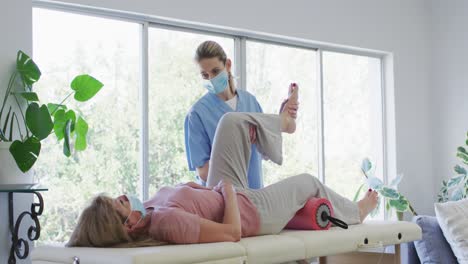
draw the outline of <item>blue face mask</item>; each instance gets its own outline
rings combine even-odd
[[[227,88],[229,80],[229,78],[228,74],[226,70],[223,70],[223,71],[213,78],[209,80],[208,79],[204,85],[204,86],[208,91],[214,94],[218,94],[222,92]]]
[[[140,199],[134,196],[130,195],[126,195],[126,197],[127,197],[131,207],[131,211],[125,222],[125,224],[128,220],[128,219],[133,211],[138,211],[141,213],[141,217],[137,224],[141,221],[141,220],[146,214],[146,210],[143,204]]]

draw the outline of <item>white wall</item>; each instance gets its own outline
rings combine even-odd
[[[11,72],[14,68],[17,50],[20,49],[30,54],[32,50],[32,29],[31,4],[30,0],[11,0],[0,3],[0,100],[3,100],[3,96],[8,83]],[[0,263],[7,263],[8,259],[11,238],[8,227],[8,195],[2,192],[0,195]],[[29,210],[32,202],[32,195],[28,194],[17,194],[14,201],[16,218],[19,212]],[[22,225],[21,237],[26,239],[26,229],[31,225],[31,221],[25,220]],[[16,263],[30,263],[29,258],[23,261],[19,261]],[[4,162],[0,159],[0,166]]]
[[[0,51],[0,85],[2,91],[4,92],[7,85],[11,70],[13,70],[15,65],[16,53],[20,48],[26,52],[32,52],[32,28],[31,5],[30,0],[16,0],[14,1],[8,1],[0,3],[0,38],[1,42]],[[3,98],[3,92],[0,96]]]
[[[351,1],[337,0],[272,1],[264,0],[259,1],[239,0],[228,3],[210,0],[188,1],[175,0],[170,1],[81,0],[64,0],[64,2],[122,10],[246,29],[358,47],[388,51],[394,53],[397,166],[397,171],[406,174],[401,189],[410,199],[418,212],[432,214],[434,209],[432,205],[434,185],[431,161],[430,115],[427,57],[427,2],[423,0],[355,0]]]
[[[431,0],[431,6],[430,15],[431,19],[430,29],[432,33],[431,40],[431,80],[431,107],[433,119],[433,158],[435,181],[435,193],[439,191],[442,180],[453,175],[453,165],[462,163],[456,157],[456,148],[463,145],[468,131],[468,29],[468,1],[460,0],[443,1]]]

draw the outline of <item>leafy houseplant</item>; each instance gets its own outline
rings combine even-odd
[[[401,214],[406,211],[410,211],[413,215],[417,215],[417,214],[406,197],[401,194],[397,189],[398,185],[401,181],[403,177],[400,173],[389,185],[385,185],[380,179],[374,176],[375,171],[375,167],[368,158],[365,158],[362,163],[361,168],[362,172],[366,178],[366,182],[361,185],[357,191],[354,197],[354,201],[358,201],[357,200],[360,194],[366,185],[370,188],[378,192],[380,196],[385,198],[384,202],[386,207],[387,211],[389,211],[393,208],[399,214],[399,218],[403,217]],[[372,216],[376,215],[380,208],[381,200],[379,200],[377,208],[371,213]]]
[[[456,175],[452,176],[448,181],[444,180],[442,183],[442,187],[438,195],[438,202],[455,201],[463,199],[468,197],[468,176],[467,169],[462,165],[456,165],[454,168]],[[461,146],[457,148],[457,157],[461,160],[464,165],[468,165],[468,131],[466,137],[465,146]]]
[[[39,96],[33,91],[33,85],[41,78],[41,72],[33,60],[21,50],[17,52],[16,69],[11,75],[0,110],[0,122],[3,118],[4,122],[0,126],[0,142],[12,142],[9,149],[18,167],[23,173],[29,171],[35,163],[40,153],[42,140],[46,139],[50,134],[54,133],[59,141],[63,139],[63,152],[66,157],[71,156],[73,146],[78,151],[86,149],[87,145],[86,137],[88,130],[88,125],[84,118],[76,111],[68,108],[64,103],[72,94],[77,102],[85,102],[98,93],[103,86],[101,82],[89,75],[80,75],[75,77],[71,83],[71,92],[59,103],[40,104]],[[6,107],[9,97],[13,98],[17,105],[19,116],[11,106]],[[21,101],[26,101],[26,111],[22,106]],[[20,136],[15,141],[15,135]]]

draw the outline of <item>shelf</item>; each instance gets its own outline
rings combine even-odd
[[[20,193],[31,193],[44,191],[48,191],[48,188],[42,185],[35,183],[37,184],[0,184],[0,193],[7,193],[11,192]]]

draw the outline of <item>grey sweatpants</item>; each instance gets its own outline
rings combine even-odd
[[[232,112],[224,115],[218,125],[215,135],[211,154],[207,186],[214,186],[221,180],[225,178],[230,180],[238,192],[242,192],[246,194],[257,208],[261,222],[260,235],[279,233],[292,218],[298,210],[302,208],[308,199],[314,197],[320,197],[327,198],[331,203],[334,209],[335,216],[349,224],[360,224],[360,216],[357,204],[343,197],[324,185],[315,177],[308,174],[302,174],[288,178],[258,190],[249,189],[247,174],[251,151],[251,145],[249,133],[250,124],[256,126],[257,136],[256,146],[259,151],[263,156],[267,156],[271,161],[282,165],[282,148],[281,123],[279,115],[255,113],[240,113]]]

